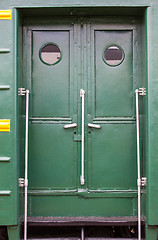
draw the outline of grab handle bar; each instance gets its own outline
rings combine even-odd
[[[84,173],[84,106],[85,92],[82,88],[80,91],[80,96],[82,99],[82,128],[81,133],[82,131],[81,136],[81,175],[80,177],[81,185],[84,185],[85,184]]]
[[[145,186],[146,182],[146,178],[145,177],[141,178],[140,163],[140,128],[139,111],[139,95],[141,96],[145,96],[146,94],[146,88],[140,88],[135,90],[136,98],[136,120],[137,138],[137,171],[138,177],[137,177],[138,195],[138,240],[141,240],[141,186]]]

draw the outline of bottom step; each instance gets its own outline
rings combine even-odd
[[[129,216],[127,217],[28,217],[27,222],[28,220],[28,226],[137,226],[138,221],[138,217]],[[143,225],[145,222],[145,220],[142,218],[141,220]],[[22,217],[21,221],[23,224],[24,219]]]
[[[28,240],[82,240],[79,238],[28,238]],[[138,240],[138,238],[85,238],[85,240],[129,240],[127,239],[132,240]],[[141,239],[144,240],[146,239]]]

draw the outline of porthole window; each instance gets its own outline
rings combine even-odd
[[[122,48],[116,45],[111,45],[107,47],[106,47],[103,52],[103,59],[104,61],[107,65],[115,67],[116,66],[120,65],[123,61],[125,57],[125,56],[124,52]]]
[[[56,44],[52,43],[51,43],[44,45],[40,50],[40,51],[39,55],[42,62],[50,66],[57,64],[59,62],[60,62],[62,55],[61,57],[61,52],[59,48]]]

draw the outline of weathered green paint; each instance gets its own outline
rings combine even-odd
[[[1,76],[0,81],[0,85],[6,85],[10,86],[10,89],[0,91],[0,108],[1,118],[11,119],[11,133],[0,133],[0,157],[10,157],[10,162],[1,162],[2,167],[0,169],[0,180],[5,183],[6,189],[0,189],[2,191],[11,191],[11,196],[4,196],[1,202],[0,215],[0,224],[4,225],[17,224],[18,208],[18,191],[17,187],[18,155],[18,147],[17,142],[18,138],[17,123],[17,91],[16,87],[17,81],[17,76],[19,76],[19,86],[21,86],[21,64],[14,61],[18,61],[16,48],[15,31],[17,22],[15,20],[15,8],[17,8],[20,14],[23,10],[24,16],[35,15],[41,15],[41,13],[45,16],[48,12],[50,17],[54,10],[58,14],[63,11],[63,15],[66,12],[70,14],[70,9],[76,7],[77,9],[86,7],[87,9],[85,14],[83,10],[82,15],[100,14],[101,12],[106,15],[126,15],[143,16],[144,20],[143,23],[147,31],[142,32],[141,36],[144,40],[141,44],[143,49],[142,66],[141,77],[143,81],[143,86],[147,86],[147,106],[146,111],[143,111],[143,128],[147,133],[143,135],[147,138],[142,142],[146,146],[143,152],[143,159],[146,159],[146,167],[144,163],[144,170],[146,169],[148,181],[146,200],[147,218],[147,223],[151,225],[158,225],[158,211],[157,213],[158,205],[158,186],[157,188],[158,176],[157,172],[158,166],[158,154],[157,147],[158,125],[158,115],[157,111],[158,99],[158,82],[157,61],[158,51],[157,44],[158,32],[157,34],[158,20],[157,16],[158,8],[158,4],[157,0],[119,0],[109,0],[105,1],[101,0],[96,1],[86,0],[75,1],[48,0],[44,1],[40,0],[36,1],[28,0],[29,1],[21,0],[0,0],[0,7],[2,10],[9,9],[13,9],[13,20],[0,20],[0,27],[1,34],[0,43],[0,49],[10,49],[6,53],[0,52],[0,70]],[[149,240],[153,239],[152,234],[147,234],[146,239]],[[147,61],[145,61],[144,52],[145,48],[147,53]],[[90,13],[86,13],[92,9],[94,10]],[[5,181],[8,175],[9,172],[9,177],[6,182]],[[144,7],[147,7],[146,11],[144,13]],[[50,9],[47,12],[44,8]],[[73,14],[78,14],[74,10]],[[18,28],[19,33],[22,28]],[[23,152],[19,154],[23,157]],[[22,25],[19,21],[19,27]],[[19,51],[20,54],[21,48],[20,46]],[[90,116],[88,120],[92,120]],[[19,41],[19,45],[21,45],[20,40]],[[143,8],[141,12],[141,7]]]
[[[8,226],[7,228],[9,240],[13,240],[18,239],[20,238],[20,234],[18,233],[20,233],[19,228],[19,226]]]
[[[94,50],[92,47],[92,52],[94,51],[94,56],[96,56],[94,63],[94,81],[96,82],[95,91],[96,102],[93,100],[95,104],[95,118],[102,117],[112,117],[116,118],[126,117],[124,118],[134,116],[133,97],[133,88],[135,87],[133,83],[133,63],[132,59],[133,53],[133,43],[132,45],[133,37],[133,33],[132,29],[126,30],[128,28],[127,24],[124,31],[122,26],[117,26],[118,30],[112,30],[112,26],[108,30],[104,26],[97,26],[93,25],[94,31],[92,32],[92,36],[94,39]],[[110,67],[104,63],[100,57],[103,53],[103,49],[113,43],[115,43],[122,48],[125,53],[125,58],[123,62],[120,66]],[[98,28],[102,28],[102,30],[96,29]]]
[[[16,108],[17,104],[15,100],[16,86],[16,81],[14,81],[14,66],[16,63],[14,60],[14,33],[14,28],[13,21],[7,20],[1,20],[0,22],[1,36],[3,36],[0,40],[0,45],[2,50],[0,53],[0,83],[1,87],[0,94],[0,119],[11,119],[11,131],[8,133],[0,132],[0,157],[10,158],[10,162],[4,161],[0,161],[0,180],[1,184],[0,189],[1,192],[0,197],[1,202],[0,207],[0,225],[12,225],[18,223],[18,209],[17,186],[17,151],[17,143],[16,138],[17,134],[16,123]],[[8,192],[10,194],[5,194]]]
[[[147,239],[151,240],[149,239],[157,240],[158,234],[158,230],[156,226],[152,227],[153,226],[147,226],[146,229],[146,239],[149,240]]]
[[[134,43],[139,35],[136,22],[133,26],[128,19],[124,20],[121,25],[121,19],[117,18],[114,20],[109,19],[107,20],[103,19],[97,24],[93,24],[91,28],[91,56],[94,60],[92,58],[89,68],[94,69],[89,76],[89,91],[91,94],[89,98],[88,114],[91,115],[89,120],[97,124],[101,124],[101,130],[92,130],[92,135],[89,139],[88,147],[89,153],[89,164],[88,168],[90,177],[89,182],[90,188],[95,189],[136,189],[136,160],[135,111],[134,90],[140,83],[134,79],[139,79],[139,74],[137,69],[140,64],[140,60],[137,54],[139,53],[140,43],[138,42],[137,47]],[[118,67],[110,67],[104,63],[101,57],[103,50],[107,46],[114,43],[120,46],[125,51],[125,59]],[[97,22],[97,18],[93,21]],[[105,21],[108,24],[104,24]]]
[[[129,18],[111,20],[104,18],[85,18],[81,17],[77,19],[64,17],[64,21],[59,19],[26,20],[24,28],[24,52],[23,56],[25,86],[30,89],[30,113],[29,136],[29,182],[30,208],[29,215],[34,216],[46,215],[53,216],[93,216],[131,216],[137,214],[136,198],[135,192],[137,191],[136,182],[137,177],[136,166],[136,138],[135,115],[135,88],[141,85],[138,69],[140,65],[140,41],[138,23]],[[80,153],[81,141],[75,141],[77,133],[81,134],[81,103],[80,92],[81,88],[85,89],[85,177],[85,186],[80,185],[81,159]],[[111,39],[125,51],[125,58],[123,63],[116,67],[109,67],[102,59],[103,50],[111,43]],[[57,44],[62,53],[62,60],[54,66],[44,65],[39,56],[41,46],[51,42]],[[94,130],[87,128],[88,122],[101,124],[101,129]],[[64,124],[78,122],[78,129],[64,129]],[[37,195],[47,202],[45,210],[41,210]],[[126,208],[126,215],[123,209],[126,204],[132,204]],[[72,204],[76,208],[70,211]],[[59,203],[64,206],[60,210]],[[118,213],[114,211],[117,205]],[[57,200],[61,198],[64,203]],[[51,210],[53,206],[57,211]],[[89,204],[89,208],[83,207]],[[105,210],[102,212],[103,204]],[[33,210],[36,204],[36,211]],[[137,38],[137,46],[135,43]]]
[[[113,198],[115,197],[107,198],[89,198],[77,197],[70,195],[72,196],[54,196],[55,197],[45,196],[40,197],[42,196],[31,197],[30,200],[31,204],[29,204],[29,215],[34,216],[60,216],[73,216],[133,216],[137,214],[136,207],[137,209],[137,199],[135,198]]]
[[[70,117],[70,101],[72,92],[71,88],[73,87],[73,82],[69,78],[71,67],[73,68],[72,61],[70,63],[71,58],[69,56],[71,53],[69,47],[70,41],[72,41],[71,30],[64,29],[60,31],[58,29],[51,31],[32,31],[32,42],[33,48],[32,46],[33,55],[32,72],[33,72],[31,80],[31,106],[30,113],[32,117]],[[39,57],[40,52],[39,51],[44,44],[49,43],[51,41],[59,46],[61,50],[61,54],[64,53],[63,57],[61,62],[54,66],[49,66],[44,64]],[[51,94],[49,93],[51,88]]]
[[[73,130],[68,130],[63,128],[64,124],[57,123],[53,124],[41,124],[43,123],[36,124],[32,123],[30,127],[30,152],[29,157],[30,161],[29,166],[29,185],[31,189],[59,189],[57,190],[65,189],[63,190],[75,189],[77,188],[76,184],[77,184],[77,150],[75,145],[73,142]],[[35,151],[36,148],[39,151]]]

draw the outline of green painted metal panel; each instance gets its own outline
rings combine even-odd
[[[111,124],[107,123],[105,124],[101,124],[101,129],[92,130],[92,144],[91,148],[92,150],[91,157],[91,161],[89,165],[89,174],[91,180],[89,184],[90,189],[123,189],[137,189],[136,185],[137,173],[136,150],[136,129],[135,124],[124,124],[120,123],[116,124]]]
[[[74,141],[74,129],[64,129],[64,125],[69,124],[76,121],[76,117],[77,107],[75,97],[77,92],[73,90],[76,86],[73,74],[74,62],[74,36],[73,27],[68,19],[67,23],[59,25],[60,21],[56,23],[49,23],[48,27],[44,24],[39,26],[33,26],[26,29],[26,41],[26,60],[27,73],[25,72],[27,88],[28,86],[30,89],[30,114],[29,137],[29,189],[51,189],[62,190],[77,189],[77,171],[78,167],[77,160],[77,145]],[[49,43],[53,43],[57,45],[61,51],[61,61],[52,66],[47,65],[42,62],[39,55],[41,48]]]
[[[34,124],[30,124],[30,128],[29,162],[29,188],[42,189],[77,189],[77,150],[75,144],[73,141],[73,129],[64,129],[64,124],[55,123],[53,124],[36,124],[32,123]]]
[[[12,110],[12,102],[10,97],[11,93],[10,94],[9,90],[0,90],[0,102],[2,103],[4,103],[0,105],[1,117],[1,119],[10,119],[11,117],[10,111]],[[9,106],[8,108],[4,108],[4,104],[5,104]],[[10,110],[9,112],[7,111]]]
[[[140,1],[134,0],[126,0],[128,1],[120,0],[119,2],[116,0],[113,1],[109,0],[107,0],[105,3],[103,0],[97,1],[97,3],[96,5],[96,1],[92,1],[88,0],[84,1],[85,0],[75,1],[76,2],[72,1],[67,2],[66,0],[62,1],[53,0],[53,1],[46,0],[44,4],[42,0],[36,2],[36,0],[32,1],[32,0],[27,1],[27,4],[25,0],[19,1],[21,0],[12,0],[12,4],[15,6],[20,7],[42,7],[73,7],[71,6],[78,7],[83,6],[87,7],[108,6],[119,6],[117,7],[124,6],[129,6],[127,7],[136,6],[134,7],[141,6],[149,6],[151,5],[151,1],[147,0],[138,0]]]
[[[24,52],[24,71],[25,83],[30,92],[29,157],[29,188],[31,215],[43,216],[85,216],[91,215],[98,216],[111,216],[124,215],[124,205],[133,203],[126,211],[126,215],[132,215],[137,213],[136,200],[136,138],[134,96],[134,87],[139,85],[132,82],[139,76],[133,66],[133,52],[136,52],[134,43],[136,29],[135,24],[127,21],[125,25],[121,25],[121,21],[117,19],[111,24],[110,19],[96,18],[95,25],[90,18],[66,19],[64,24],[62,20],[48,18],[40,22],[28,19],[24,28],[25,35]],[[54,66],[45,65],[39,58],[39,52],[42,46],[53,41],[62,51],[62,60]],[[81,159],[80,153],[81,149],[81,105],[80,90],[82,86],[85,90],[85,173],[86,181],[83,187],[80,183]],[[118,45],[125,50],[125,59],[121,66],[114,67],[107,66],[102,57],[103,51],[110,43]],[[37,196],[48,201],[44,209],[40,211],[39,203],[33,204]],[[87,129],[87,123],[93,119],[94,123],[101,124],[101,129],[93,130]],[[78,122],[78,129],[64,129],[63,125]],[[53,213],[52,204],[58,210],[58,204],[63,198],[65,202],[60,211]],[[106,211],[102,213],[103,204],[108,205]],[[117,202],[119,202],[119,213],[115,211]],[[122,86],[124,93],[119,93]],[[115,87],[118,81],[120,83],[119,87]],[[122,200],[118,200],[121,193]],[[111,189],[115,194],[110,194]],[[71,207],[74,203],[75,210]],[[136,66],[140,64],[138,59]],[[110,95],[114,95],[112,101]],[[91,204],[88,210],[87,205]],[[34,210],[35,204],[37,208]]]
[[[70,72],[70,31],[53,31],[33,31],[33,35],[32,39],[33,43],[33,55],[32,84],[32,88],[31,90],[33,94],[32,100],[31,109],[32,116],[37,117],[69,117],[70,113],[70,92],[69,94],[70,86],[70,78],[69,80]],[[39,57],[40,53],[40,49],[45,45],[51,43],[57,44],[61,52],[62,58],[60,62],[53,66],[46,65],[41,61]]]
[[[81,197],[77,197],[57,196],[53,198],[49,196],[37,197],[38,196],[34,197],[31,197],[31,204],[29,210],[29,215],[34,216],[133,216],[137,214],[138,213],[134,210],[136,207],[137,203],[135,199],[129,198],[128,199],[124,198],[97,198],[94,202],[94,198],[88,198],[86,199]],[[66,208],[64,207],[67,206]]]
[[[0,159],[7,158],[11,159],[8,161],[0,161],[0,214],[0,225],[8,225],[17,224],[18,220],[18,209],[17,186],[17,142],[16,135],[17,131],[15,121],[16,123],[16,104],[15,89],[16,81],[14,81],[14,72],[13,51],[14,47],[13,40],[14,39],[13,34],[13,21],[7,20],[0,20],[0,29],[1,33],[0,44],[0,84],[1,88],[0,93],[0,119],[11,119],[11,131],[6,133],[0,133]],[[5,8],[9,7],[8,3],[5,3]],[[4,6],[2,2],[2,6],[0,3],[0,8]],[[4,89],[3,86],[10,86]],[[7,52],[3,51],[3,49],[7,49]]]
[[[12,188],[13,190],[12,181],[12,167],[13,167],[11,163],[7,162],[1,162],[0,165],[0,190],[3,191],[8,190],[6,191],[11,191]],[[6,175],[7,172],[7,177]]]
[[[31,12],[29,9],[30,6],[35,9],[33,14],[37,11],[36,7],[40,8],[42,7],[57,7],[62,8],[67,7],[92,6],[96,7],[97,6],[120,7],[115,9],[115,13],[123,14],[127,14],[131,13],[131,8],[135,6],[150,6],[146,20],[148,27],[148,42],[147,46],[148,58],[147,66],[148,72],[148,107],[147,111],[148,115],[148,146],[147,144],[148,152],[148,166],[147,170],[148,176],[148,187],[147,192],[148,206],[147,204],[148,212],[148,223],[153,224],[158,224],[157,215],[157,198],[158,193],[157,186],[157,179],[158,181],[157,170],[158,166],[157,161],[157,134],[157,124],[158,120],[156,111],[157,107],[158,96],[157,91],[158,76],[157,71],[157,58],[158,54],[157,49],[157,33],[158,19],[157,21],[158,4],[157,0],[151,0],[153,1],[145,0],[135,0],[133,1],[129,0],[101,1],[103,0],[95,1],[71,1],[67,2],[63,1],[45,1],[39,0],[38,2],[30,0],[26,2],[25,0],[12,0],[4,1],[6,0],[1,0],[0,5],[1,9],[6,9],[16,7],[21,8],[28,8],[27,13],[28,17]],[[6,157],[11,150],[14,159],[17,159],[16,154],[16,149],[17,145],[15,141],[16,137],[16,131],[14,121],[16,117],[16,113],[15,86],[16,79],[11,75],[9,76],[4,74],[4,69],[10,69],[12,75],[14,70],[13,62],[13,56],[14,54],[12,50],[8,55],[7,65],[2,59],[1,62],[1,72],[3,75],[3,80],[1,77],[2,84],[12,84],[12,91],[9,96],[10,100],[6,101],[7,97],[2,99],[4,105],[3,105],[1,113],[5,117],[11,116],[11,120],[13,120],[12,125],[15,131],[10,137],[12,139],[12,143],[9,150],[4,151]],[[1,35],[2,36],[0,42],[2,48],[9,48],[15,44],[12,36],[13,26],[13,21],[7,22],[1,21],[0,25]],[[16,165],[14,165],[12,169],[14,174],[14,189],[16,194]],[[9,202],[10,206],[12,205],[12,208],[16,207],[15,202]],[[120,9],[124,6],[128,6],[125,11]],[[140,13],[138,9],[136,11],[138,16],[140,17]],[[3,152],[3,141],[0,146]],[[3,205],[1,210],[3,213]],[[109,8],[108,12],[112,11]],[[146,77],[144,74],[144,80]],[[12,212],[11,208],[9,212]],[[4,216],[2,213],[0,216]],[[4,93],[8,94],[7,91]],[[8,115],[7,112],[7,107],[8,109]],[[10,105],[10,108],[7,106]],[[145,63],[143,66],[145,67]]]
[[[158,205],[157,199],[158,197],[158,189],[157,185],[158,177],[157,171],[158,165],[157,159],[158,159],[157,145],[158,127],[158,118],[157,111],[158,97],[157,99],[158,93],[158,77],[156,61],[158,52],[156,47],[157,43],[157,39],[158,35],[156,30],[158,22],[155,14],[157,14],[158,6],[157,1],[155,7],[150,9],[148,9],[146,18],[147,28],[147,35],[148,63],[147,67],[148,75],[147,90],[148,88],[147,109],[148,114],[147,117],[147,158],[148,156],[147,163],[147,175],[148,179],[147,194],[148,192],[147,199],[147,223],[150,225],[158,225],[158,211],[157,213]]]
[[[134,112],[133,103],[133,54],[132,48],[133,49],[132,42],[133,38],[132,36],[133,32],[125,30],[123,31],[118,31],[112,30],[108,31],[104,30],[94,30],[95,52],[95,75],[96,87],[95,92],[96,98],[96,102],[95,117],[128,117],[133,116]],[[109,45],[113,45],[121,47],[125,55],[125,57],[123,61],[120,65],[115,67],[111,67],[104,62],[102,58],[103,52]]]
[[[1,215],[0,220],[0,225],[4,226],[5,225],[12,225],[17,224],[18,220],[17,222],[17,209],[18,209],[16,205],[16,203],[14,199],[17,196],[14,196],[14,193],[9,196],[0,196],[1,205],[0,206],[0,211]],[[15,187],[14,188],[15,190]]]
[[[140,62],[140,34],[137,22],[131,22],[128,18],[121,23],[122,19],[116,18],[116,20],[107,19],[109,20],[100,19],[100,23],[96,24],[92,18],[91,38],[92,44],[90,51],[93,57],[90,63],[94,70],[89,75],[88,89],[90,93],[88,99],[88,120],[93,123],[101,125],[101,129],[88,130],[88,162],[89,188],[100,191],[100,189],[137,189],[136,183],[137,175],[136,140],[135,111],[135,90],[141,83],[140,81],[141,77],[139,72]],[[120,65],[112,67],[104,63],[102,56],[105,48],[111,45],[120,46],[124,51],[125,57],[123,62]]]

